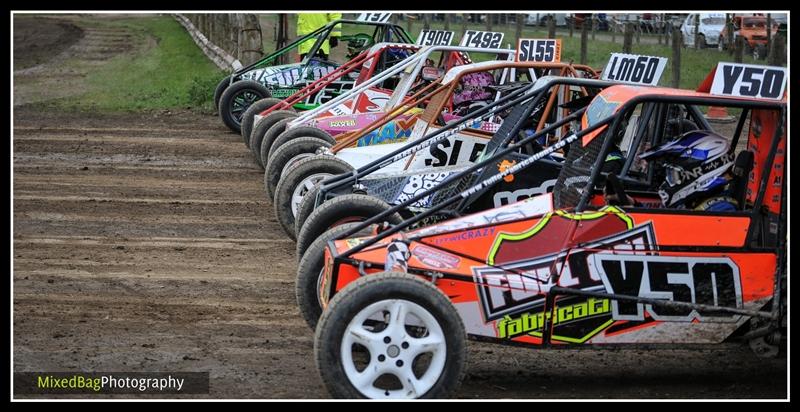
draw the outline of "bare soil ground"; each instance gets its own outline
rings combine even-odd
[[[262,174],[238,135],[230,134],[217,117],[185,112],[96,114],[41,111],[35,104],[14,107],[13,152],[13,371],[210,371],[210,398],[327,398],[313,363],[312,333],[301,319],[294,300],[295,244],[284,236],[263,193]],[[787,358],[761,360],[744,347],[724,347],[710,350],[540,351],[471,343],[467,377],[457,397],[472,398],[785,398],[787,391]],[[25,36],[15,44],[15,52],[27,50]],[[14,97],[24,96],[28,86],[17,84]],[[67,52],[82,41],[64,38],[75,43],[62,49]],[[71,58],[88,58],[75,51]]]

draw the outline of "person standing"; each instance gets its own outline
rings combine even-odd
[[[336,20],[341,19],[342,13],[299,13],[297,21],[297,34],[299,37],[312,32]],[[341,25],[337,24],[334,28],[329,37],[321,46],[315,55],[327,60],[330,53],[330,47],[336,47],[338,44],[338,38],[342,36],[341,29]],[[302,61],[310,51],[316,41],[315,39],[309,39],[301,43],[298,47],[298,51]]]

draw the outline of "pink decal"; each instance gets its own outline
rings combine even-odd
[[[460,261],[458,257],[443,251],[423,245],[417,245],[412,251],[412,255],[418,259],[423,264],[430,267],[438,269],[453,269],[457,268]]]

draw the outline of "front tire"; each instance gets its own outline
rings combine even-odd
[[[272,112],[258,122],[250,136],[250,142],[249,147],[257,162],[262,169],[264,168],[264,164],[262,164],[260,156],[260,148],[263,140],[271,128],[285,119],[293,119],[298,117],[297,113],[285,110],[277,110]]]
[[[262,147],[262,159],[266,165],[274,153],[279,148],[284,144],[300,137],[315,137],[329,142],[331,147],[337,143],[335,138],[325,131],[316,127],[310,126],[299,126],[294,128],[284,131],[275,138],[268,147]],[[264,151],[266,148],[266,154]]]
[[[255,102],[246,110],[242,116],[241,123],[241,134],[245,142],[246,146],[250,147],[251,134],[253,130],[255,121],[255,116],[275,105],[281,102],[282,100],[270,97],[268,98],[262,99]]]
[[[297,235],[297,256],[303,256],[307,248],[319,235],[340,224],[352,222],[362,222],[387,210],[392,207],[382,200],[372,196],[360,194],[349,194],[336,197],[324,203],[310,214]],[[394,225],[402,223],[403,219],[398,213],[393,213],[384,220]]]
[[[313,137],[302,137],[296,138],[282,146],[272,154],[265,168],[264,183],[267,194],[270,199],[274,198],[277,186],[281,178],[292,168],[294,164],[301,160],[315,155],[318,149],[324,147],[328,148],[331,147],[329,142]],[[296,215],[296,207],[294,213]]]
[[[275,189],[274,208],[277,220],[285,232],[292,240],[296,239],[294,227],[294,216],[304,194],[317,183],[329,177],[352,171],[353,167],[346,162],[331,155],[315,155],[300,161],[280,179]]]
[[[466,338],[463,324],[452,302],[431,283],[404,273],[387,272],[363,277],[352,283],[336,294],[323,314],[316,329],[314,350],[317,368],[328,391],[336,398],[437,398],[449,396],[459,387],[464,375],[466,360]],[[422,356],[430,355],[426,363]],[[386,375],[395,377],[393,383]]]
[[[336,239],[361,223],[356,222],[341,225],[324,232],[310,245],[306,253],[299,260],[295,288],[295,293],[298,306],[303,317],[309,327],[314,331],[322,313],[322,307],[318,293],[320,288],[323,272],[325,248],[330,240]],[[365,228],[350,237],[357,237],[370,236],[373,228]]]
[[[270,92],[265,86],[257,82],[249,80],[242,80],[232,83],[223,93],[220,99],[218,109],[224,124],[236,133],[241,133],[241,120],[243,115],[249,107],[255,102],[264,98],[270,97]]]

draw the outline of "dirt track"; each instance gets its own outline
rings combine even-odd
[[[263,194],[262,174],[237,135],[230,134],[216,117],[187,112],[136,114],[94,114],[42,112],[28,105],[14,108],[13,164],[14,228],[14,371],[210,371],[211,397],[240,398],[327,398],[312,359],[312,333],[304,324],[294,303],[294,243],[284,237]],[[786,359],[759,360],[746,347],[696,351],[564,351],[544,352],[471,343],[467,378],[457,396],[465,398],[740,398],[783,398],[787,394]]]

